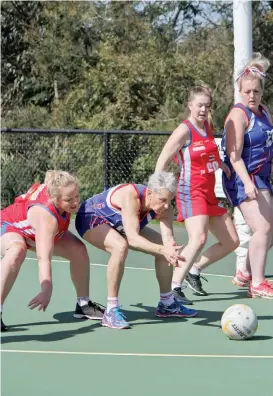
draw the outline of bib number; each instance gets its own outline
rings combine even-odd
[[[207,162],[206,166],[208,173],[212,173],[216,171],[217,171],[218,167],[219,169],[218,161],[214,161],[210,162]]]

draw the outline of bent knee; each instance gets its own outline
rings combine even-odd
[[[9,261],[12,268],[16,270],[20,268],[26,256],[27,251],[27,247],[23,243],[17,242],[12,242],[8,247],[5,256],[8,255],[10,259]]]
[[[263,238],[272,238],[273,230],[273,224],[267,223],[261,227],[257,228],[255,232],[253,233],[257,234]]]
[[[111,253],[114,255],[122,258],[126,258],[126,255],[127,257],[129,247],[127,241],[123,240],[122,240],[118,242],[117,242],[113,248],[112,246]]]
[[[196,249],[202,249],[206,243],[207,239],[207,235],[206,233],[202,233],[195,236],[193,237],[195,238],[189,238],[189,244],[193,245],[195,248]]]
[[[238,236],[239,235],[235,235],[227,239],[223,242],[220,242],[220,243],[225,249],[225,251],[227,254],[232,252],[237,249],[240,245],[240,240]]]
[[[72,260],[74,257],[78,260],[77,261],[81,260],[82,261],[88,261],[89,263],[89,258],[86,246],[85,245],[82,241],[78,240],[77,243],[72,246],[71,245],[70,255]]]

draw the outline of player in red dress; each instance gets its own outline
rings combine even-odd
[[[28,303],[31,309],[38,307],[39,310],[45,310],[49,304],[52,292],[51,259],[53,255],[64,257],[70,261],[71,271],[71,277],[77,293],[78,299],[74,316],[78,318],[85,317],[96,319],[101,319],[104,311],[89,300],[89,258],[85,245],[73,234],[68,230],[71,213],[77,213],[80,201],[78,180],[67,172],[59,171],[48,171],[44,184],[35,184],[24,194],[16,198],[14,203],[1,211],[1,253],[3,257],[1,267],[1,331],[7,330],[2,321],[2,306],[14,283],[27,253],[27,249],[36,250],[39,269],[39,278],[42,290]]]
[[[197,86],[189,93],[188,105],[190,113],[188,118],[177,127],[168,140],[161,153],[157,162],[156,171],[163,171],[174,156],[180,167],[180,173],[176,201],[178,212],[177,221],[184,221],[189,238],[188,243],[183,251],[183,255],[186,259],[186,263],[174,271],[172,288],[175,296],[185,300],[184,294],[181,290],[181,286],[184,279],[191,289],[199,295],[208,294],[203,290],[200,278],[201,271],[209,265],[219,260],[234,250],[239,244],[238,236],[231,219],[227,213],[226,209],[222,207],[215,195],[215,171],[221,166],[225,172],[228,172],[227,166],[221,164],[218,149],[213,137],[212,129],[208,121],[212,100],[210,89],[204,86]],[[199,257],[206,241],[209,229],[219,242],[208,248],[201,257]]]

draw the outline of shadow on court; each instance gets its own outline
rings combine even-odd
[[[181,318],[182,320],[186,320],[193,321],[193,325],[206,326],[215,327],[220,329],[221,327],[219,323],[223,314],[223,311],[213,311],[203,310],[197,309],[198,313],[196,317],[190,318]],[[147,312],[131,311],[124,311],[125,315],[126,315],[128,320],[132,323],[132,326],[139,325],[150,324],[154,322],[143,322],[134,324],[133,322],[136,320],[148,318],[151,319],[155,311],[155,307],[146,306],[141,303],[137,303],[139,304],[131,305],[133,307],[137,307],[145,310]],[[173,322],[179,320],[179,318],[164,318],[160,319],[155,317],[155,323],[162,322]],[[258,316],[258,320],[272,320],[273,316]],[[269,339],[273,338],[273,337],[269,336],[263,336],[267,338],[260,338],[263,339]],[[263,337],[262,335],[258,337]],[[217,324],[214,323],[217,322]]]
[[[43,326],[74,323],[79,322],[83,323],[86,322],[91,323],[87,320],[76,321],[73,317],[73,312],[61,312],[54,315],[53,317],[56,321],[25,323],[21,323],[16,325],[10,326],[7,335],[2,335],[1,342],[3,344],[18,342],[38,341],[45,342],[54,342],[59,341],[77,336],[77,335],[89,333],[102,327],[99,321],[93,321],[90,325],[74,329],[58,331],[46,334],[14,335],[14,332],[24,331],[29,329],[26,327]],[[134,329],[135,326],[142,326],[154,324],[159,324],[179,322],[192,321],[194,326],[207,326],[221,328],[219,324],[223,313],[222,311],[212,311],[198,310],[198,316],[191,318],[159,318],[155,316],[155,307],[144,305],[140,303],[130,305],[139,309],[136,311],[132,311],[122,310]],[[261,335],[252,337],[252,341],[260,341],[272,339],[273,337],[265,335]],[[258,316],[258,320],[272,320],[273,316]]]
[[[92,332],[95,330],[103,329],[99,321],[77,320],[73,318],[73,311],[60,312],[53,315],[54,321],[43,321],[17,324],[10,326],[7,334],[2,333],[1,342],[2,344],[18,342],[38,341],[43,342],[55,342],[74,337],[78,335]],[[132,309],[137,308],[137,310],[123,310],[123,311],[132,327],[149,325],[190,321],[195,326],[206,326],[221,329],[220,323],[223,311],[203,310],[196,307],[198,312],[197,316],[192,318],[160,318],[155,316],[156,307],[145,305],[142,303],[130,304]],[[85,323],[85,321],[92,324],[74,329],[55,331],[44,334],[15,334],[13,333],[25,332],[29,327],[65,324]],[[235,293],[229,293],[231,296],[227,298],[212,298],[210,296],[227,295],[228,293],[211,293],[208,298],[202,298],[195,301],[201,303],[205,301],[210,301],[237,300],[245,296],[246,291],[238,291]],[[262,335],[252,337],[252,341],[260,341],[272,339],[272,336]],[[258,316],[258,320],[272,320],[273,316]]]
[[[101,326],[99,321],[77,320],[72,317],[74,312],[64,312],[56,314],[52,317],[57,320],[53,321],[38,322],[15,324],[17,325],[8,326],[8,332],[1,336],[1,343],[3,344],[17,342],[37,341],[44,342],[54,342],[74,337],[75,336],[92,332],[95,329]],[[56,325],[60,324],[84,323],[87,322],[91,324],[87,326],[74,329],[65,330],[45,334],[17,335],[13,335],[14,332],[25,331],[29,329],[26,327]]]
[[[199,295],[199,299],[192,299],[188,292],[187,297],[193,302],[195,303],[210,302],[218,301],[235,300],[246,298],[247,298],[247,289],[243,289],[234,292],[228,293],[226,292],[222,293],[216,292],[218,293],[208,293],[207,299],[206,297],[200,297]],[[217,298],[213,296],[227,296],[226,298],[222,297]],[[193,293],[192,292],[192,296],[198,296],[197,294]]]

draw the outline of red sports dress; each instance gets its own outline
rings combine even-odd
[[[206,136],[202,136],[190,121],[186,120],[182,122],[187,125],[190,133],[190,143],[182,147],[176,156],[180,167],[180,173],[178,187],[176,197],[176,201],[178,212],[177,221],[183,221],[187,218],[199,215],[220,216],[226,213],[226,209],[222,207],[217,198],[214,191],[215,185],[215,172],[220,166],[221,162],[217,146],[214,140],[212,132],[207,121],[205,122]]]
[[[70,214],[65,212],[63,216],[51,201],[46,184],[41,184],[35,183],[27,192],[27,193],[20,196],[15,199],[14,203],[1,211],[1,235],[2,235],[8,232],[14,232],[20,234],[25,238],[35,242],[35,229],[30,224],[27,218],[27,213],[30,207],[35,206],[42,206],[55,217],[58,223],[58,229],[55,236],[54,242],[56,243],[68,229],[70,221]]]

